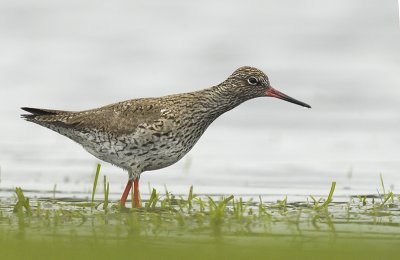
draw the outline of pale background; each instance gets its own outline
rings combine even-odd
[[[70,140],[51,131],[20,119],[21,106],[74,110],[88,109],[131,98],[157,96],[201,89],[221,82],[239,66],[252,65],[265,71],[276,88],[311,105],[311,110],[270,98],[252,100],[224,115],[211,126],[190,153],[178,163],[168,168],[143,174],[141,180],[144,197],[149,183],[162,190],[164,184],[175,193],[186,193],[192,183],[197,193],[260,194],[281,197],[288,194],[290,199],[328,192],[331,181],[338,181],[336,194],[346,195],[376,192],[379,182],[379,173],[383,174],[386,184],[399,193],[400,187],[400,43],[397,1],[358,0],[258,1],[154,1],[2,0],[0,4],[0,167],[0,195],[7,196],[15,186],[36,191],[51,191],[55,183],[62,196],[86,196],[91,188],[96,159]],[[113,199],[118,198],[128,177],[122,170],[104,163],[102,173],[107,174]]]

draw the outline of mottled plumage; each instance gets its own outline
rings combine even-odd
[[[192,148],[207,128],[216,118],[247,100],[258,97],[269,96],[277,97],[303,106],[310,107],[306,104],[293,99],[271,88],[268,78],[262,71],[251,67],[241,67],[222,83],[213,87],[199,91],[156,98],[133,99],[109,105],[96,109],[77,112],[30,108],[21,108],[32,114],[21,115],[27,120],[51,129],[79,143],[90,153],[101,160],[111,163],[128,171],[130,180],[138,180],[142,172],[166,167],[178,161]]]

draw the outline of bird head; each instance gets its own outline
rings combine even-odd
[[[272,97],[284,100],[288,102],[296,104],[304,107],[311,108],[311,106],[305,103],[295,99],[275,89],[271,86],[268,78],[266,74],[260,70],[256,68],[245,66],[238,69],[225,81],[229,86],[234,88],[238,95],[242,96],[242,98],[249,99],[257,97]]]

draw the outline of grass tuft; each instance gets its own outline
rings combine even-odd
[[[310,197],[313,201],[313,209],[317,210],[326,209],[328,206],[333,200],[333,194],[336,186],[336,182],[332,182],[331,186],[330,191],[326,200],[320,205],[321,200],[322,202],[322,198],[316,199],[311,195],[310,196]]]
[[[29,198],[26,198],[21,188],[19,187],[17,187],[15,191],[18,199],[15,205],[14,204],[13,212],[17,213],[18,212],[22,212],[24,208],[26,213],[27,216],[31,216],[32,215],[31,206],[30,208]]]

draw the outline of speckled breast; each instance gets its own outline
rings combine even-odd
[[[99,132],[81,133],[83,142],[80,142],[87,151],[98,158],[130,171],[137,171],[139,172],[160,169],[173,164],[182,158],[195,144],[204,132],[206,127],[191,120],[185,124],[175,125],[174,129],[167,128],[155,130],[145,126],[137,129],[134,133],[130,134],[116,136],[110,133]]]

